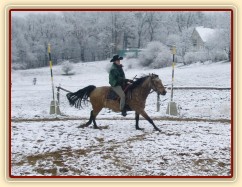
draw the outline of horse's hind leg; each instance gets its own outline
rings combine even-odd
[[[92,116],[92,120],[94,125],[94,129],[99,129],[99,128],[96,123],[96,117],[98,114],[102,109],[103,108],[95,108],[93,111]]]
[[[87,127],[93,122],[93,109],[90,114],[90,117],[88,122],[82,125],[78,126],[78,128],[82,128]]]
[[[90,125],[93,121],[93,109],[90,114],[90,116],[89,120],[85,125],[86,127]]]

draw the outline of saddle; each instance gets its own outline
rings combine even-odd
[[[110,86],[110,88],[107,95],[106,99],[109,100],[118,100],[119,102],[120,98],[116,93],[117,92],[114,92],[111,88]]]
[[[117,95],[115,91],[114,92],[110,86],[108,93],[106,97],[107,100],[116,100],[120,101],[120,97]],[[126,96],[127,99],[127,93],[129,85],[127,84],[124,85],[126,86],[122,86],[122,90],[123,90]]]
[[[116,94],[117,93],[113,91],[111,87],[110,86],[108,93],[106,97],[107,100],[113,100],[119,102],[120,102],[120,97]],[[125,110],[127,111],[131,111],[132,110],[129,106],[129,105],[126,104],[125,106]],[[128,96],[127,95],[128,88],[127,90],[128,86],[125,90],[122,86],[122,88],[124,91],[126,99],[127,99]]]

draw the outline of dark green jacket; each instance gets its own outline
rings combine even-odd
[[[109,75],[109,84],[113,87],[118,86],[122,86],[124,84],[125,80],[125,75],[123,70],[122,65],[116,65],[114,62],[110,70]]]

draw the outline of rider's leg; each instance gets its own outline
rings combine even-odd
[[[118,96],[119,94],[120,100],[120,110],[122,111],[122,115],[125,115],[123,116],[127,115],[125,109],[125,94],[121,87],[122,86],[115,86],[117,87],[112,87],[112,88],[117,94]]]

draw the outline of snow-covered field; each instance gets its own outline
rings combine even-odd
[[[47,176],[51,175],[64,176],[145,176],[149,175],[156,176],[231,176],[231,124],[223,121],[231,119],[231,90],[174,90],[174,100],[179,105],[179,115],[176,121],[167,121],[155,120],[156,125],[161,129],[162,133],[154,132],[152,126],[145,120],[140,120],[140,126],[146,129],[142,131],[136,131],[134,126],[135,121],[129,119],[134,118],[134,112],[129,112],[126,120],[117,113],[112,112],[107,109],[103,109],[97,118],[97,123],[103,130],[92,130],[92,126],[82,129],[75,128],[86,121],[82,118],[88,118],[91,110],[90,104],[80,110],[70,107],[65,96],[65,92],[61,90],[60,103],[61,116],[57,116],[59,120],[53,121],[47,120],[57,117],[49,114],[52,92],[49,68],[36,69],[12,71],[11,117],[13,121],[11,125],[11,159],[12,164],[11,171],[13,176],[36,176],[40,175]],[[231,63],[218,62],[176,67],[174,86],[211,87],[231,87]],[[108,85],[108,78],[107,67],[111,64],[107,61],[80,63],[75,65],[75,75],[69,76],[62,76],[61,66],[53,66],[54,82],[57,87],[60,83],[63,88],[72,91],[76,91],[88,85],[104,86]],[[165,85],[171,86],[171,67],[160,69],[146,69],[138,68],[135,61],[129,60],[123,60],[126,77],[130,78],[150,73],[157,73]],[[156,93],[149,94],[146,109],[151,118],[166,116],[166,108],[170,99],[170,89],[166,96],[161,96],[160,112],[156,112]],[[188,121],[178,121],[185,118],[192,119],[204,119],[208,122]],[[37,78],[37,84],[33,85],[33,78]],[[211,122],[212,119],[222,120],[220,122]],[[36,119],[36,121],[28,121],[28,119]],[[67,120],[73,118],[81,120]]]
[[[144,121],[141,121],[141,127],[145,127],[145,131],[136,131],[134,128],[134,122],[128,121],[115,121],[99,120],[100,126],[104,130],[96,130],[91,128],[81,129],[76,128],[82,121],[48,122],[34,122],[12,123],[12,174],[17,176],[44,175],[49,176],[53,175],[64,176],[145,176],[149,175],[156,176],[226,176],[230,175],[230,132],[230,124],[195,122],[177,122],[157,121],[156,123],[161,129],[163,133],[154,132],[152,127]]]
[[[50,74],[50,70],[46,68],[32,70],[14,71],[12,73],[12,118],[49,118],[50,103],[52,99],[52,91]],[[226,91],[214,90],[174,90],[174,100],[182,109],[179,115],[186,117],[217,118],[230,118],[230,103],[231,99],[230,90]],[[217,63],[213,64],[195,64],[188,66],[183,66],[175,68],[175,79],[174,86],[185,86],[200,87],[204,86],[211,87],[231,87],[231,72],[230,63]],[[63,76],[62,73],[61,66],[53,66],[54,80],[55,86],[60,86],[71,91],[76,91],[84,87],[92,84],[98,86],[108,86],[108,77],[107,68],[110,63],[107,61],[101,61],[99,62],[83,63],[77,64],[74,70],[76,74],[72,76]],[[139,77],[145,74],[154,73],[158,74],[164,85],[171,86],[171,67],[160,69],[139,69],[141,68],[128,69],[127,63],[133,65],[131,61],[124,61],[124,68],[126,73],[126,77],[131,78],[135,76]],[[148,97],[146,109],[151,116],[161,116],[165,115],[167,105],[170,100],[170,90],[167,90],[168,92],[166,96],[161,96],[161,110],[158,114],[156,111],[156,99],[157,95],[153,93]],[[60,100],[60,109],[63,115],[79,117],[89,117],[90,109],[77,111],[75,108],[71,108],[66,98],[66,92],[61,91]],[[104,110],[100,113],[106,117],[112,117],[118,115],[114,113],[110,114]],[[34,77],[37,78],[37,85],[33,85],[32,81]]]

